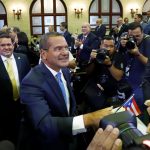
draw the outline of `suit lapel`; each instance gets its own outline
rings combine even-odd
[[[0,56],[0,78],[6,78],[10,80],[9,77],[9,76],[6,69],[4,64]]]
[[[21,68],[22,70],[21,65],[22,58],[16,54],[14,52],[14,56],[16,63],[18,71],[19,81],[21,81]]]
[[[5,84],[5,87],[7,87],[8,93],[9,94],[10,94],[12,90],[12,86],[11,81],[8,74],[4,64],[0,56],[0,81],[1,85],[0,86],[2,86]],[[4,87],[0,87],[2,88]]]
[[[70,114],[73,114],[75,110],[76,104],[73,92],[72,93],[72,89],[70,85],[70,81],[68,77],[67,78],[67,73],[66,72],[62,70],[64,77],[67,83],[67,86],[70,97]]]
[[[55,78],[52,74],[46,67],[42,62],[40,65],[41,70],[44,74],[45,78],[47,81],[50,87],[50,89],[52,92],[56,97],[57,103],[58,103],[60,108],[63,112],[64,114],[64,111],[67,116],[68,114],[68,113],[64,98],[63,97],[61,90],[58,83],[57,82]]]

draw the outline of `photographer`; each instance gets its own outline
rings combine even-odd
[[[128,27],[128,34],[125,34],[125,36],[122,36],[120,42],[121,45],[120,46],[119,51],[123,52],[126,56],[127,67],[126,68],[126,78],[129,83],[132,87],[133,91],[135,95],[135,98],[139,107],[140,107],[141,111],[144,111],[144,106],[143,93],[141,89],[141,85],[143,76],[145,69],[145,65],[147,64],[148,58],[149,56],[150,58],[150,51],[149,47],[150,43],[150,36],[144,34],[141,26],[139,23],[133,22]]]
[[[102,41],[99,50],[93,50],[91,54],[91,60],[88,67],[87,72],[89,75],[89,79],[86,85],[83,90],[82,90],[87,100],[87,105],[88,103],[92,110],[95,110],[99,108],[103,108],[110,104],[108,102],[107,104],[107,99],[110,98],[111,98],[117,95],[117,86],[120,80],[121,80],[124,73],[125,66],[124,59],[124,55],[121,53],[116,52],[115,43],[114,39],[113,38],[109,36],[105,36]]]

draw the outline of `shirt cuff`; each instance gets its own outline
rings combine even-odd
[[[83,49],[83,44],[81,44],[80,47],[80,49]]]
[[[81,116],[77,116],[73,118],[72,134],[75,135],[76,135],[80,133],[86,132],[87,130],[85,127],[83,119],[83,115],[79,115]]]

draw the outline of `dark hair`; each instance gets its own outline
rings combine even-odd
[[[0,39],[3,38],[10,38],[13,43],[13,41],[11,37],[8,33],[4,32],[1,31],[0,34]]]
[[[143,29],[141,25],[139,25],[141,24],[137,22],[133,22],[128,25],[128,30],[135,30],[136,28],[140,28],[142,32],[143,30]]]
[[[113,37],[109,35],[105,35],[102,40],[114,40],[114,38]]]
[[[48,43],[48,39],[54,37],[60,36],[63,37],[63,35],[57,32],[49,32],[51,33],[47,33],[41,36],[40,43],[39,44],[39,48],[44,50],[48,50],[48,49],[50,45],[50,43]]]
[[[61,24],[66,30],[67,28],[67,23],[65,22],[61,22]]]
[[[17,33],[18,41],[18,45],[23,45],[28,46],[28,38],[26,33],[24,32],[19,32]]]
[[[143,18],[142,14],[136,14],[138,17],[139,18],[142,20]]]
[[[20,31],[19,27],[13,27],[13,31],[16,33],[19,33]]]

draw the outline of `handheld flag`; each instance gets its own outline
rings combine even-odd
[[[137,116],[141,114],[141,112],[134,98],[134,94],[132,94],[126,102],[122,105],[125,109],[126,110],[127,110],[133,113]]]

